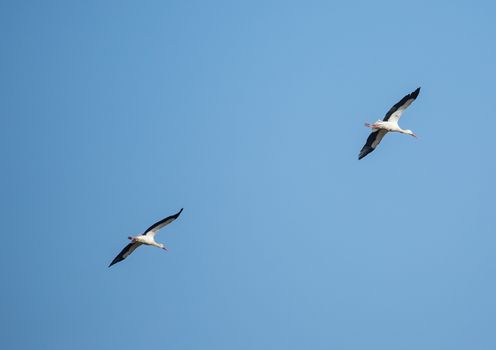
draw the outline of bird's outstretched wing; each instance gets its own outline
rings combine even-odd
[[[420,90],[420,87],[416,89],[416,90],[409,94],[405,96],[388,111],[385,116],[383,120],[384,121],[388,121],[398,123],[399,120],[404,110],[416,99],[419,94]]]
[[[376,130],[372,131],[367,140],[365,144],[362,148],[359,155],[359,160],[363,158],[370,153],[375,150],[375,149],[379,144],[384,136],[388,131],[381,129],[374,129]]]
[[[109,267],[125,259],[138,247],[143,243],[135,242],[134,243],[130,243],[124,247],[122,251],[118,254],[110,264]]]
[[[162,228],[170,223],[179,217],[179,216],[183,210],[183,207],[179,212],[175,214],[165,218],[157,222],[148,228],[143,234],[144,235],[150,236],[154,237],[157,232]]]

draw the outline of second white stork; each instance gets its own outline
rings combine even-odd
[[[363,158],[374,150],[379,144],[384,136],[389,132],[398,132],[416,137],[416,134],[409,130],[403,130],[398,124],[400,118],[403,112],[417,97],[420,91],[420,87],[411,93],[406,95],[387,112],[383,120],[379,120],[372,124],[367,123],[364,125],[372,129],[372,131],[360,152],[359,156],[359,160]]]
[[[143,234],[135,236],[129,236],[128,239],[132,241],[118,254],[110,264],[109,267],[125,259],[137,248],[143,244],[157,247],[163,249],[167,252],[167,248],[161,243],[157,243],[154,238],[157,232],[162,228],[177,219],[183,210],[183,207],[179,212],[173,215],[167,217],[157,222],[148,228]]]

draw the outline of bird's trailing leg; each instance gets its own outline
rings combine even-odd
[[[377,124],[374,123],[374,124],[365,123],[364,125],[369,128],[374,129],[379,129],[379,126],[378,128]]]

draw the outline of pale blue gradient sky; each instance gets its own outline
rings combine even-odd
[[[404,349],[496,349],[496,238],[493,226],[496,166],[493,150],[496,67],[496,5],[490,1],[237,1],[3,1],[0,5],[0,94],[2,168],[0,199],[4,240],[0,259],[2,286],[0,290],[0,347],[7,349]],[[421,85],[420,96],[405,113],[400,124],[420,136],[388,135],[376,151],[359,162],[356,158],[369,132],[362,124],[382,117],[392,104]],[[156,237],[172,250],[168,253],[146,246],[109,270],[106,266],[126,243],[126,236],[136,233],[184,206],[182,216]]]

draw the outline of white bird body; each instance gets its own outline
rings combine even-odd
[[[373,129],[377,129],[384,130],[390,132],[397,132],[410,135],[415,136],[411,131],[412,130],[405,130],[400,127],[397,121],[385,121],[379,120],[374,123],[375,124],[369,125],[371,124],[366,124],[366,126],[371,128]]]
[[[137,242],[143,244],[157,247],[162,248],[164,248],[164,245],[155,241],[153,236],[143,235],[139,235],[137,236],[131,237],[127,237],[133,242]]]
[[[405,96],[387,112],[383,120],[379,120],[372,124],[365,123],[365,126],[371,128],[372,132],[369,136],[365,144],[362,148],[359,155],[360,160],[370,153],[374,151],[381,141],[384,136],[389,132],[397,132],[417,137],[411,130],[405,130],[400,127],[398,123],[403,111],[415,100],[419,94],[421,88],[417,88],[415,91]]]
[[[147,245],[157,247],[163,249],[167,251],[167,248],[161,243],[157,243],[155,240],[155,235],[159,230],[173,221],[178,218],[181,213],[183,209],[182,208],[179,212],[173,215],[169,216],[164,219],[157,222],[148,228],[143,234],[135,236],[129,236],[128,239],[132,241],[125,247],[122,250],[114,259],[110,264],[109,267],[125,259],[137,248],[142,245]]]

